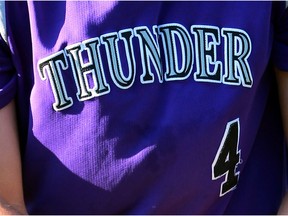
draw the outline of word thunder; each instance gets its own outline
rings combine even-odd
[[[247,33],[243,30],[230,28],[224,28],[220,29],[214,26],[196,25],[192,25],[189,32],[183,25],[173,23],[164,25],[154,26],[152,31],[144,26],[131,29],[126,29],[116,32],[106,34],[75,44],[67,46],[62,50],[38,61],[38,70],[42,80],[49,79],[55,100],[53,107],[56,111],[64,110],[73,105],[73,100],[67,93],[64,76],[63,75],[68,69],[72,70],[75,83],[78,91],[76,94],[79,101],[83,101],[110,93],[110,84],[106,80],[106,76],[110,76],[114,84],[121,89],[128,89],[133,85],[136,75],[136,67],[140,77],[140,82],[143,84],[153,83],[156,76],[161,84],[164,81],[184,80],[188,78],[194,68],[194,80],[198,82],[213,82],[231,85],[241,85],[245,87],[250,87],[254,84],[248,60],[252,47],[250,39]],[[100,55],[100,46],[102,45],[105,51],[109,72],[104,71],[103,62],[103,53]],[[142,69],[140,72],[135,59],[137,56],[136,50],[140,50],[140,56]],[[128,71],[123,71],[122,62],[126,58]],[[222,46],[223,62],[218,60],[219,50]],[[120,55],[119,51],[120,41],[125,51]],[[84,51],[86,52],[86,60],[83,56]],[[138,40],[138,43],[133,43],[132,40]],[[135,49],[136,44],[140,46]]]

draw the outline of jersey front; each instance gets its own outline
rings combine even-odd
[[[286,45],[279,43],[275,51],[274,46],[276,24],[284,9],[284,2],[189,2],[155,1],[149,2],[102,1],[30,2],[6,2],[4,7],[6,31],[2,33],[1,56],[5,64],[0,71],[2,91],[0,95],[3,105],[16,93],[19,106],[19,116],[22,153],[25,199],[29,213],[36,214],[244,214],[276,214],[282,195],[284,173],[279,115],[274,96],[270,98],[272,73],[268,70],[271,54]],[[8,43],[9,50],[2,44]],[[287,61],[280,62],[287,67]]]

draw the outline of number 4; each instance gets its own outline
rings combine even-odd
[[[227,193],[235,189],[239,179],[240,172],[236,171],[238,164],[242,161],[240,156],[241,152],[238,148],[239,142],[240,127],[239,126],[239,119],[237,119],[227,123],[226,127],[225,132],[215,158],[212,164],[212,180],[215,180],[225,175],[225,181],[221,185],[220,196],[224,196]]]

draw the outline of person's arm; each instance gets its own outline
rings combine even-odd
[[[15,112],[15,105],[13,101],[4,107],[5,108],[0,109],[0,214],[27,214],[25,208],[23,196],[21,163],[18,137],[17,132],[17,128]]]
[[[283,123],[284,132],[286,140],[287,145],[288,143],[288,72],[281,71],[277,69],[275,69],[276,71],[276,75],[278,84],[278,88],[280,104],[282,117]],[[288,214],[288,192],[283,200],[278,212],[278,214]]]
[[[288,213],[288,193],[286,193],[286,195],[282,201],[281,205],[278,212],[279,215],[287,215]]]

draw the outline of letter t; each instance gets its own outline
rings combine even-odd
[[[68,67],[66,58],[63,51],[54,54],[44,59],[41,59],[38,63],[38,69],[40,76],[41,80],[46,80],[47,78],[46,74],[48,75],[51,87],[54,95],[55,101],[53,105],[54,110],[58,111],[63,110],[73,105],[73,101],[72,98],[67,96],[66,88],[63,79],[61,71],[67,69]]]

